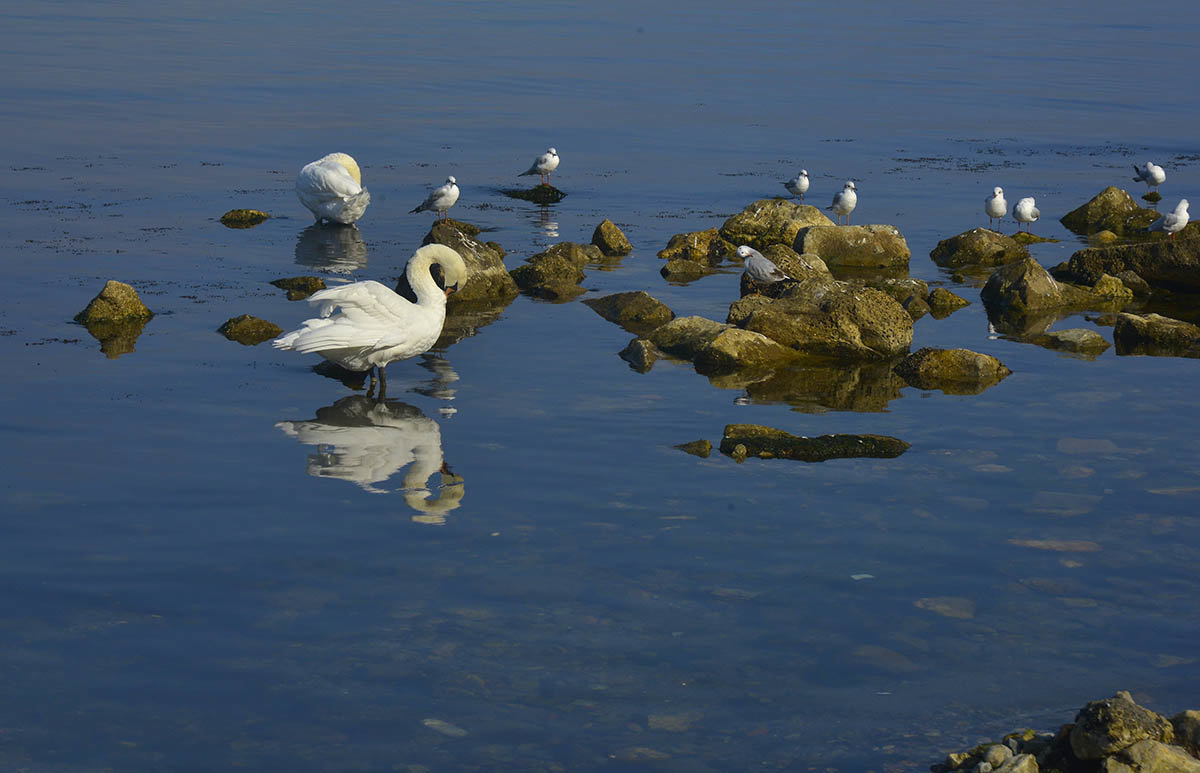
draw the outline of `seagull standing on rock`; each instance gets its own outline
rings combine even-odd
[[[737,255],[744,259],[745,272],[749,278],[761,284],[770,284],[791,278],[781,270],[769,259],[756,250],[746,245],[742,245],[737,248]]]
[[[416,213],[423,211],[432,210],[436,211],[438,218],[442,219],[448,209],[455,204],[459,197],[460,193],[455,176],[449,176],[444,184],[434,189],[422,203],[409,212]]]
[[[1037,221],[1040,216],[1040,212],[1036,206],[1034,197],[1026,197],[1019,200],[1013,209],[1012,213],[1014,218],[1018,223],[1018,232],[1020,232],[1022,223],[1026,224],[1026,231],[1029,232],[1029,224]]]
[[[1168,233],[1171,239],[1189,223],[1189,215],[1188,211],[1189,203],[1187,199],[1182,199],[1178,204],[1173,212],[1163,215],[1148,227],[1148,231],[1153,232],[1158,231]]]
[[[832,205],[826,209],[833,210],[838,217],[838,224],[841,225],[841,217],[846,216],[846,225],[849,225],[849,215],[855,209],[857,202],[856,186],[853,181],[847,181],[841,191],[836,194],[833,198]]]
[[[989,218],[989,229],[992,227],[992,218],[997,221],[996,226],[999,227],[1000,222],[1007,212],[1007,203],[1004,197],[1002,188],[998,186],[993,188],[993,194],[985,200],[985,212]]]
[[[802,203],[805,194],[810,186],[810,182],[808,174],[806,170],[802,169],[796,177],[782,184],[794,197],[798,196]]]
[[[1148,192],[1152,187],[1157,193],[1157,186],[1164,182],[1166,178],[1165,172],[1162,167],[1157,165],[1152,162],[1146,162],[1143,166],[1133,165],[1136,176],[1132,180],[1146,182]]]
[[[554,147],[550,147],[546,152],[537,157],[529,169],[517,176],[522,176],[539,174],[541,178],[541,184],[549,185],[549,175],[558,167],[560,160],[559,155]]]

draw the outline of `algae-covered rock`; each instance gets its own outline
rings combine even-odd
[[[234,209],[225,213],[220,219],[221,223],[229,228],[236,229],[252,228],[270,218],[270,215],[262,211],[251,209]]]
[[[793,361],[798,356],[796,351],[784,346],[761,334],[738,328],[726,328],[696,352],[693,360],[696,371],[704,375],[718,375],[745,369],[767,369],[779,367]]]
[[[998,268],[989,278],[981,292],[981,297],[989,313],[1022,314],[1053,309],[1118,309],[1133,299],[1132,292],[1118,280],[1101,276],[1093,288],[1086,288],[1055,280],[1042,266],[1032,259],[1027,259]]]
[[[153,317],[153,313],[143,303],[134,288],[127,284],[109,279],[99,294],[90,301],[86,308],[75,316],[75,321],[85,325],[140,320],[144,321]]]
[[[284,331],[281,327],[271,322],[246,314],[226,320],[217,330],[228,339],[249,346],[255,345],[277,337]]]
[[[835,275],[846,270],[877,270],[889,273],[907,273],[911,253],[904,238],[898,229],[890,225],[865,225],[845,226],[823,225],[808,227],[800,230],[792,246],[797,252],[819,255],[826,265]]]
[[[501,247],[493,242],[484,243],[477,239],[481,229],[473,225],[452,219],[446,219],[435,222],[422,241],[422,246],[433,243],[441,244],[452,248],[462,257],[467,269],[467,280],[460,284],[459,290],[451,296],[448,302],[451,309],[476,302],[508,302],[518,294],[518,288],[503,261],[505,253]],[[408,286],[406,277],[401,277],[397,291],[411,299],[415,298]]]
[[[584,304],[591,308],[604,318],[619,325],[626,330],[635,334],[645,334],[675,318],[674,312],[667,306],[644,291],[633,291],[584,300]]]
[[[1031,244],[1044,243],[1058,243],[1060,240],[1054,238],[1038,236],[1026,231],[1019,231],[1013,234],[1009,237],[1023,246],[1027,246]]]
[[[938,287],[929,293],[927,301],[933,316],[937,319],[942,319],[954,312],[970,304],[969,301],[943,287]]]
[[[1174,238],[1119,245],[1087,247],[1072,254],[1066,263],[1056,269],[1056,275],[1090,285],[1102,274],[1118,275],[1127,270],[1135,273],[1150,285],[1195,292],[1200,290],[1200,222],[1190,224]],[[1188,236],[1190,230],[1195,237]]]
[[[559,242],[529,258],[531,262],[546,258],[562,258],[581,268],[585,267],[588,263],[598,263],[603,261],[604,255],[596,245],[588,244],[584,245],[572,242]]]
[[[1130,355],[1173,356],[1191,358],[1200,358],[1200,326],[1152,313],[1144,315],[1122,313],[1117,315],[1114,327],[1114,339],[1117,355]]]
[[[1107,350],[1111,345],[1106,338],[1093,330],[1082,328],[1064,329],[1030,337],[1029,342],[1045,348],[1075,353],[1091,357],[1097,356]]]
[[[888,358],[907,351],[912,342],[913,322],[907,311],[887,294],[871,288],[855,287],[843,282],[808,280],[797,283],[781,298],[757,307],[738,323],[746,329],[761,333],[783,345],[804,353],[858,359]]]
[[[925,347],[911,354],[895,367],[895,372],[911,385],[921,389],[938,389],[948,394],[977,394],[992,386],[1011,374],[1010,370],[994,357],[966,349],[940,349]]]
[[[516,284],[521,290],[537,297],[553,300],[569,300],[585,291],[579,285],[585,277],[582,267],[587,263],[601,258],[600,250],[591,244],[585,246],[567,242],[563,242],[531,257],[526,263],[509,272]]]
[[[975,228],[956,236],[940,241],[930,254],[934,262],[940,266],[948,268],[967,266],[997,266],[1028,258],[1030,254],[1027,248],[1012,238],[986,228]]]
[[[132,318],[119,321],[99,321],[86,323],[87,332],[99,341],[101,350],[108,359],[115,359],[122,355],[134,352],[136,341],[148,322],[148,318]]]
[[[703,458],[708,458],[712,450],[712,445],[710,441],[706,439],[701,439],[673,446],[689,454]]]
[[[1187,710],[1177,714],[1171,718],[1171,722],[1175,737],[1175,742],[1185,749],[1194,756],[1200,759],[1200,711],[1194,710]]]
[[[1069,737],[1071,750],[1079,760],[1096,760],[1123,750],[1140,741],[1151,740],[1169,743],[1173,740],[1174,734],[1171,723],[1156,713],[1137,704],[1128,692],[1121,691],[1111,698],[1090,702],[1079,711]]]
[[[1104,759],[1101,764],[1101,773],[1200,773],[1200,761],[1179,747],[1154,740],[1147,739],[1135,743],[1111,756]]]
[[[286,291],[288,300],[293,301],[307,298],[316,292],[327,288],[324,282],[320,277],[310,276],[300,276],[298,277],[284,278],[271,281],[270,284]]]
[[[835,225],[818,208],[808,205],[798,204],[782,199],[763,199],[754,202],[740,213],[729,218],[719,230],[720,236],[735,246],[745,244],[760,250],[771,244],[794,245],[797,235],[802,228],[813,226],[831,226]]]
[[[929,295],[928,283],[923,280],[913,277],[904,277],[902,278],[885,278],[865,281],[863,285],[883,291],[902,305],[913,295],[925,298]]]
[[[618,355],[627,362],[634,371],[644,373],[650,371],[653,365],[663,354],[652,342],[642,338],[634,338]]]
[[[605,256],[623,256],[629,254],[632,250],[632,246],[622,231],[609,219],[605,219],[595,229],[590,242],[599,248]]]
[[[723,239],[717,229],[713,228],[703,231],[683,233],[672,236],[665,248],[657,253],[659,258],[670,261],[685,260],[708,266],[715,266],[735,256],[737,245]]]
[[[901,455],[911,445],[895,437],[870,434],[844,434],[815,437],[800,437],[778,429],[755,424],[729,424],[725,428],[720,445],[720,452],[732,456],[739,445],[743,449],[740,455],[764,458],[779,458],[810,462],[818,462],[838,458],[893,458]]]
[[[792,410],[804,413],[821,414],[831,411],[880,412],[887,410],[891,401],[901,398],[907,383],[894,372],[890,361],[834,362],[801,360],[784,368],[777,369],[765,377],[748,370],[710,378],[710,382],[718,388],[743,390],[745,399],[756,403],[789,405]]]
[[[660,274],[670,282],[690,282],[715,272],[705,264],[685,259],[671,259],[660,270]]]
[[[1144,231],[1160,214],[1156,211],[1138,206],[1127,192],[1110,185],[1085,204],[1063,216],[1060,221],[1064,226],[1073,232],[1082,235],[1092,234],[1104,230],[1111,231],[1119,236],[1138,231]]]
[[[727,326],[712,320],[697,316],[678,317],[654,330],[648,337],[657,348],[673,356],[689,360],[693,360],[697,353],[720,334]]]
[[[543,183],[529,189],[506,189],[502,191],[506,196],[542,205],[553,204],[562,200],[567,194],[551,185]]]

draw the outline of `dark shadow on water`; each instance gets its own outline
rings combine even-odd
[[[299,265],[315,269],[326,273],[347,274],[365,267],[368,261],[368,248],[356,225],[331,225],[313,224],[303,230],[298,237],[295,249],[295,262]]]

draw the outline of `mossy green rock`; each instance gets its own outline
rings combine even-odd
[[[949,394],[976,394],[992,386],[1011,374],[1010,370],[994,357],[966,349],[940,349],[925,347],[911,354],[895,367],[895,372],[912,386],[922,389],[937,389]]]
[[[634,334],[645,334],[674,319],[675,314],[669,307],[644,291],[634,291],[609,295],[599,298],[588,299],[582,302],[608,321],[613,322]]]
[[[467,278],[449,299],[448,303],[450,308],[481,303],[506,303],[518,294],[518,287],[503,261],[506,252],[495,242],[484,243],[477,238],[482,231],[477,226],[452,219],[443,219],[434,223],[422,242],[422,246],[435,243],[453,248],[462,258],[467,269]],[[399,281],[397,291],[411,299],[415,298],[408,286],[406,277],[402,276]]]
[[[220,219],[221,223],[230,228],[237,229],[251,228],[260,224],[271,217],[270,215],[262,211],[251,209],[234,209],[225,213]]]
[[[302,300],[321,290],[326,289],[326,285],[321,278],[313,276],[299,276],[274,280],[269,283],[286,291],[288,300]]]
[[[696,371],[701,374],[711,376],[729,373],[745,369],[771,369],[785,365],[797,358],[797,352],[776,342],[762,334],[738,328],[726,328],[695,353],[693,361]]]
[[[660,350],[675,357],[692,360],[700,350],[718,336],[727,326],[707,318],[696,316],[678,317],[654,330],[647,338]]]
[[[720,236],[735,247],[744,244],[762,250],[770,244],[783,244],[792,247],[800,230],[810,226],[834,226],[833,222],[815,207],[777,198],[757,200],[740,213],[729,218],[719,229]]]
[[[529,189],[506,189],[501,192],[510,197],[543,205],[556,203],[565,198],[567,194],[551,185],[543,183]]]
[[[943,287],[937,287],[928,294],[927,302],[933,316],[937,319],[943,319],[955,311],[970,305],[969,301]]]
[[[603,255],[611,257],[628,255],[633,249],[631,244],[623,232],[609,219],[605,219],[595,229],[592,236],[591,243],[600,249]]]
[[[907,272],[911,253],[905,239],[898,229],[890,225],[869,225],[837,226],[832,224],[806,227],[799,231],[792,246],[798,252],[819,255],[829,270],[837,274],[840,270],[857,269],[883,270],[890,273]]]
[[[1016,242],[1024,246],[1041,243],[1056,243],[1060,240],[1048,237],[1043,237],[1024,231],[1020,231],[1013,234],[1009,237]]]
[[[1143,355],[1200,358],[1200,326],[1152,313],[1144,315],[1123,313],[1117,315],[1114,327],[1114,340],[1118,355]]]
[[[555,300],[568,300],[584,292],[583,288],[578,286],[586,276],[582,269],[587,263],[602,260],[603,256],[599,249],[593,245],[581,245],[570,242],[563,242],[554,245],[546,250],[531,257],[526,264],[508,272],[521,290],[539,297]]]
[[[706,439],[701,439],[673,446],[689,454],[703,458],[709,457],[712,450],[712,445],[710,441]]]
[[[80,312],[74,317],[75,321],[85,325],[109,322],[121,322],[139,320],[144,321],[153,317],[153,313],[143,303],[134,288],[127,284],[110,279],[99,294]]]
[[[1200,291],[1200,222],[1192,222],[1178,233],[1174,239],[1165,237],[1149,241],[1116,245],[1087,247],[1074,253],[1056,274],[1081,283],[1092,284],[1102,273],[1117,275],[1126,270],[1133,271],[1150,285],[1194,292]]]
[[[101,350],[108,359],[115,359],[122,355],[134,352],[136,341],[146,326],[148,319],[144,318],[135,318],[119,321],[98,321],[85,324],[88,333],[99,341]]]
[[[1105,230],[1111,231],[1119,236],[1145,230],[1160,214],[1156,211],[1138,206],[1127,192],[1114,186],[1109,186],[1085,204],[1063,216],[1060,221],[1064,226],[1076,234],[1085,235]]]
[[[686,283],[714,273],[714,269],[704,264],[685,259],[671,259],[660,270],[660,274],[670,282]]]
[[[755,456],[762,458],[778,458],[810,462],[818,462],[838,458],[894,458],[905,452],[911,445],[895,437],[870,434],[844,434],[815,437],[800,437],[781,430],[761,425],[747,424],[729,424],[725,428],[720,445],[720,452],[727,455]]]
[[[1073,328],[1061,330],[1052,331],[1029,338],[1030,343],[1050,349],[1065,351],[1092,357],[1099,355],[1108,349],[1111,345],[1108,340],[1094,330],[1083,328]]]
[[[677,234],[671,237],[666,247],[657,253],[659,258],[670,261],[685,260],[708,266],[717,266],[727,259],[735,258],[737,246],[723,239],[716,228],[706,230]]]
[[[998,266],[1027,258],[1031,255],[1024,246],[1012,238],[986,228],[975,228],[956,236],[940,241],[930,254],[934,262],[940,266],[950,268],[965,266]]]
[[[642,338],[634,338],[619,354],[620,358],[626,361],[633,370],[640,373],[645,373],[650,371],[654,363],[662,356],[662,352],[650,341]]]
[[[1031,258],[998,268],[989,278],[981,292],[981,297],[990,314],[1027,314],[1035,311],[1085,309],[1116,310],[1133,300],[1133,293],[1114,277],[1099,276],[1093,289],[1055,280],[1042,266]]]
[[[1137,704],[1127,692],[1121,691],[1111,698],[1087,703],[1077,714],[1074,725],[1070,732],[1070,749],[1079,760],[1096,760],[1120,751],[1140,741],[1149,740],[1171,743],[1174,733],[1171,723],[1156,713]]]
[[[811,253],[800,254],[790,247],[780,244],[772,244],[761,250],[762,254],[770,260],[791,279],[777,282],[757,282],[744,272],[740,278],[740,295],[760,294],[774,299],[787,293],[795,284],[794,280],[814,279],[822,281],[833,281],[833,275],[820,257]]]
[[[237,317],[229,319],[218,328],[218,332],[228,339],[245,345],[252,346],[277,337],[283,332],[282,328],[275,324],[248,314],[244,314]]]

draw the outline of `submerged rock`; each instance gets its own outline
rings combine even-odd
[[[565,198],[567,194],[551,185],[543,183],[529,189],[506,189],[502,191],[506,196],[543,205],[556,203]]]
[[[689,454],[703,458],[709,457],[712,450],[712,445],[710,441],[706,439],[701,439],[685,443],[676,445],[675,448],[683,451]]]
[[[1111,698],[1088,703],[1077,714],[1074,726],[1070,732],[1070,748],[1079,760],[1096,760],[1127,748],[1140,741],[1151,740],[1170,743],[1174,736],[1172,725],[1164,717],[1137,704],[1128,692],[1122,691]]]
[[[645,373],[652,369],[653,364],[664,354],[651,342],[642,338],[635,338],[619,353],[620,357],[628,363],[633,370],[640,373]]]
[[[86,308],[77,314],[73,320],[85,325],[101,323],[126,322],[139,320],[144,322],[154,316],[141,300],[134,288],[127,284],[113,280],[108,280],[101,292],[90,301]]]
[[[735,246],[745,244],[760,250],[772,244],[783,244],[792,247],[800,230],[810,226],[834,226],[833,222],[815,207],[777,198],[759,200],[746,207],[742,212],[727,219],[719,230],[721,237]]]
[[[1105,230],[1111,231],[1119,236],[1145,230],[1160,214],[1156,211],[1138,206],[1127,192],[1114,186],[1109,186],[1085,204],[1063,216],[1060,221],[1064,226],[1076,234],[1085,235]]]
[[[584,300],[584,304],[591,308],[608,321],[616,323],[629,332],[642,335],[674,319],[675,315],[670,308],[644,291],[633,291]]]
[[[1045,348],[1070,352],[1092,357],[1099,355],[1108,349],[1111,345],[1106,338],[1093,330],[1082,328],[1064,329],[1030,337],[1028,341]]]
[[[1200,358],[1200,326],[1152,313],[1145,315],[1122,313],[1117,315],[1114,327],[1114,339],[1118,355],[1143,355]]]
[[[220,219],[221,223],[229,228],[236,229],[252,228],[270,218],[270,215],[262,211],[251,209],[234,209],[225,213]]]
[[[835,273],[849,269],[865,269],[907,273],[911,253],[904,238],[896,227],[889,225],[871,225],[837,226],[833,224],[807,227],[799,231],[792,246],[798,252],[819,255],[829,269]]]
[[[1087,247],[1072,254],[1068,261],[1055,268],[1055,275],[1073,281],[1090,284],[1103,274],[1118,275],[1125,271],[1131,271],[1150,285],[1190,291],[1200,291],[1200,222],[1190,224],[1173,239],[1165,239],[1129,244]],[[1194,238],[1188,236],[1189,231],[1195,234]]]
[[[287,292],[287,299],[291,301],[300,300],[307,298],[316,292],[327,288],[324,282],[320,277],[310,276],[301,276],[274,280],[270,284]]]
[[[605,256],[623,256],[629,254],[632,250],[632,246],[622,231],[609,219],[605,219],[595,228],[590,242],[599,248]]]
[[[218,328],[218,332],[228,339],[245,345],[252,346],[277,337],[284,331],[281,327],[270,322],[248,314],[244,314],[237,317],[229,319]]]
[[[928,295],[928,304],[935,319],[942,319],[971,303],[967,300],[945,288],[937,287]]]
[[[456,251],[462,257],[467,268],[467,279],[449,299],[448,303],[452,309],[457,305],[478,301],[499,302],[507,303],[518,294],[518,288],[503,261],[506,252],[495,242],[482,243],[476,238],[480,233],[480,229],[474,225],[451,219],[435,222],[422,241],[422,246],[433,243],[445,245]],[[414,301],[415,296],[408,287],[407,278],[402,276],[399,281],[397,291]]]
[[[943,240],[931,251],[930,256],[937,265],[948,268],[955,268],[965,266],[998,266],[1027,258],[1031,255],[1028,250],[1014,239],[989,229],[975,228],[956,236]]]
[[[895,367],[895,372],[912,386],[922,389],[937,389],[949,394],[977,394],[994,385],[1011,374],[1010,370],[994,357],[966,349],[940,349],[925,347],[908,356]]]
[[[850,434],[828,435],[813,438],[796,436],[782,430],[755,424],[729,424],[725,428],[720,446],[721,453],[728,455],[756,456],[760,458],[779,458],[810,462],[818,462],[838,458],[892,458],[902,455],[911,445],[894,437],[869,434]]]

